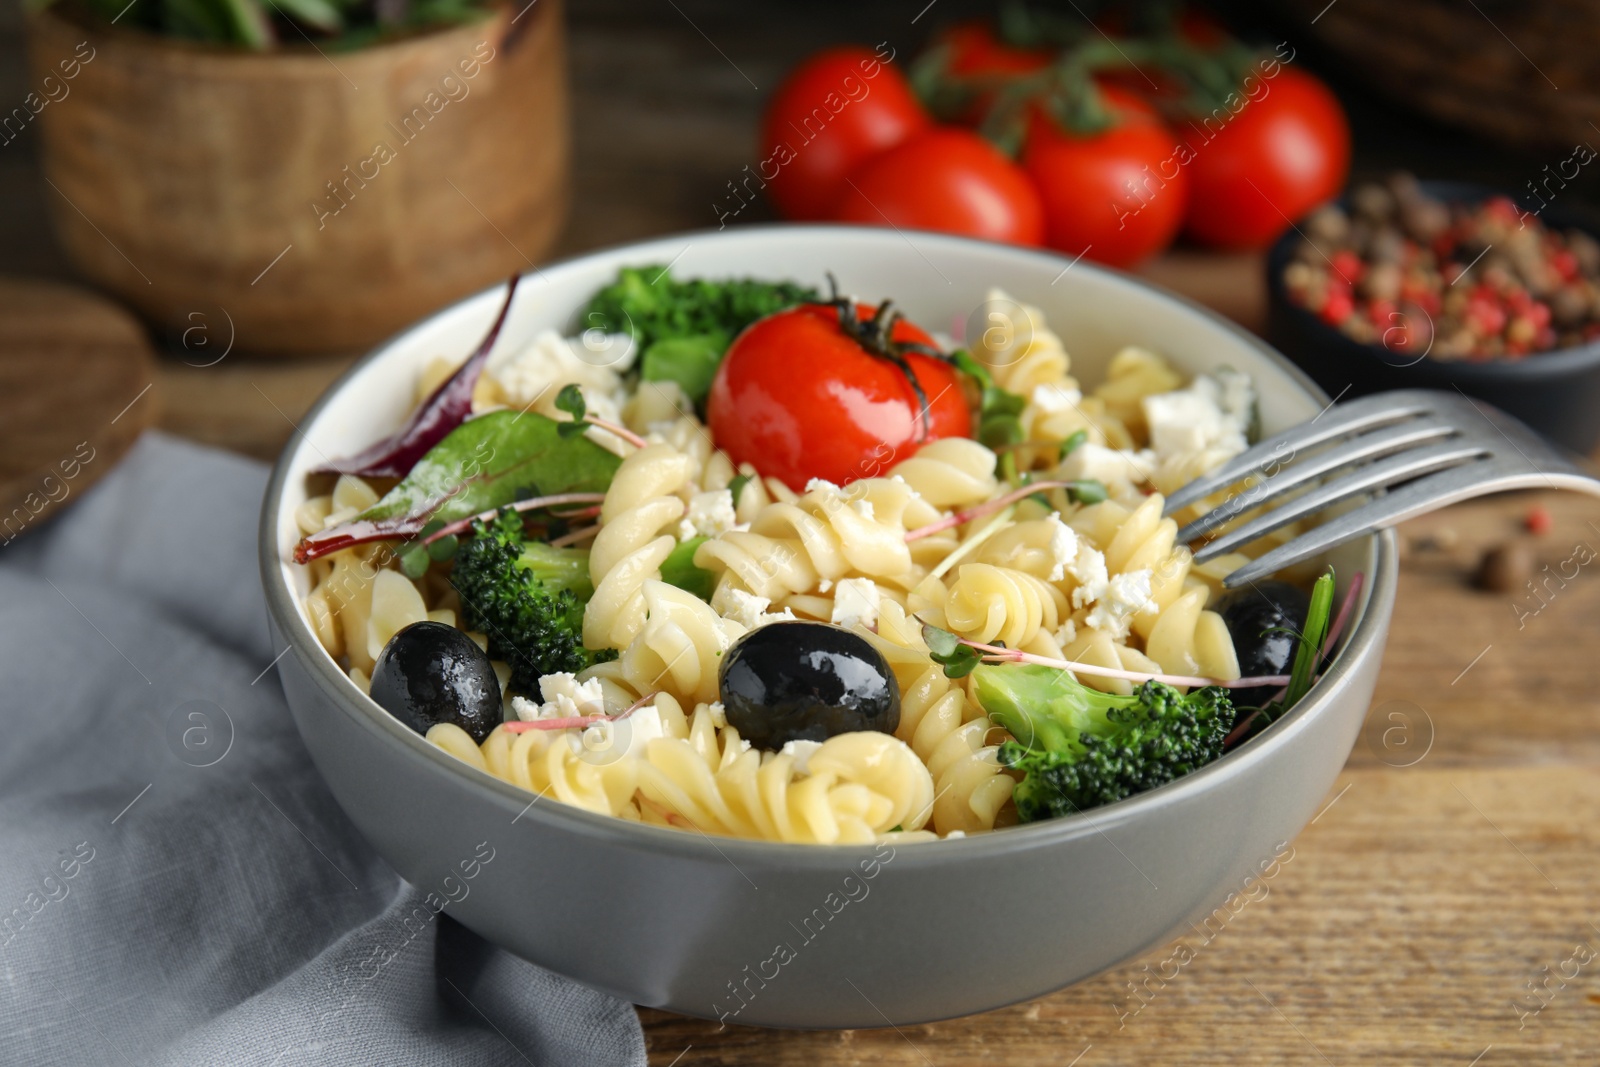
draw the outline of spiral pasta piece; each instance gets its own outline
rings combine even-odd
[[[951,437],[937,440],[922,447],[915,455],[892,468],[890,474],[901,478],[925,501],[937,508],[963,508],[990,499],[999,491],[995,476],[996,454],[980,443],[967,438]]]
[[[721,730],[721,746],[708,751],[690,739],[665,738],[650,742],[638,779],[645,810],[704,832],[795,843],[843,844],[869,842],[895,827],[914,831],[926,823],[933,804],[933,782],[927,768],[911,749],[893,736],[867,731],[835,735],[810,753],[804,773],[798,770],[796,757],[786,753],[761,753],[748,747],[731,727]]]
[[[1029,396],[1037,386],[1046,385],[1076,388],[1076,381],[1069,376],[1070,360],[1060,339],[1046,324],[1039,308],[1016,301],[1000,289],[991,289],[983,307],[982,328],[972,346],[973,354],[989,367],[997,385],[1008,392]]]
[[[719,616],[708,604],[692,594],[658,580],[646,580],[641,587],[641,601],[648,618],[620,655],[612,677],[625,681],[638,696],[653,692],[667,692],[685,706],[714,702],[718,695],[718,673],[724,653],[746,629],[735,620]]]
[[[1127,346],[1117,352],[1108,365],[1106,380],[1094,390],[1093,396],[1103,403],[1107,414],[1118,421],[1135,438],[1144,439],[1148,431],[1141,401],[1147,396],[1174,391],[1184,386],[1184,379],[1169,362],[1157,354],[1139,346]],[[1131,447],[1131,440],[1126,443],[1112,442],[1115,448]]]
[[[429,728],[426,741],[494,776],[533,793],[594,812],[638,820],[639,812],[633,798],[638,787],[640,758],[627,755],[612,759],[610,753],[588,760],[578,730],[543,731],[535,730],[512,734],[500,726],[479,747],[462,728],[447,722]]]
[[[721,582],[732,578],[746,591],[776,603],[793,594],[811,593],[824,581],[831,583],[856,574],[903,586],[914,581],[912,556],[905,540],[907,513],[923,517],[934,514],[903,479],[873,478],[859,480],[843,490],[827,486],[815,488],[792,502],[779,500],[761,509],[747,530],[729,530],[706,541],[696,550],[695,564],[716,574]]]
[[[1041,629],[1054,631],[1069,612],[1067,598],[1059,589],[1028,573],[981,563],[962,564],[943,604],[944,617],[953,631],[969,639],[985,643],[1003,642],[1011,648],[1026,645]]]
[[[686,506],[679,495],[690,483],[691,459],[668,444],[653,444],[635,452],[622,461],[601,506],[600,527],[590,551],[590,573],[596,589],[584,612],[583,642],[589,648],[624,647],[644,623],[643,583],[660,576],[659,567],[677,544],[675,537],[661,532],[682,517]]]

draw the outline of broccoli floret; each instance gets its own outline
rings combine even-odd
[[[1017,738],[1002,745],[998,755],[1001,764],[1025,773],[1013,796],[1023,822],[1062,816],[1112,802],[1169,782],[1219,758],[1235,716],[1225,688],[1214,686],[1195,689],[1186,695],[1168,685],[1149,680],[1128,697],[1103,693],[1083,685],[1068,672],[1039,665],[997,664],[980,666],[973,671],[977,699],[990,718]]]
[[[642,349],[639,364],[643,380],[674,380],[697,405],[704,400],[721,359],[734,337],[756,320],[799,303],[820,299],[816,290],[789,282],[766,282],[753,279],[675,279],[665,266],[621,268],[617,280],[596,293],[582,317],[583,326],[630,334]]]
[[[460,596],[464,628],[487,634],[489,657],[507,662],[512,668],[511,687],[524,693],[537,693],[539,677],[555,672],[577,672],[597,662],[616,658],[616,650],[586,650],[581,639],[584,608],[593,591],[587,550],[554,547],[525,538],[521,517],[508,509],[490,523],[473,523],[472,536],[461,544],[449,579]]]

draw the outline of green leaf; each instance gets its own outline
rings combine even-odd
[[[978,651],[963,643],[954,633],[925,623],[922,632],[925,643],[929,646],[931,659],[943,666],[945,675],[951,679],[964,677],[972,672],[981,662],[981,656]]]
[[[694,336],[658,340],[645,349],[641,358],[641,377],[647,381],[674,381],[698,407],[705,400],[721,359],[729,343],[728,337],[720,332]]]
[[[1020,421],[1015,415],[1005,414],[989,415],[980,415],[979,434],[979,442],[993,450],[1022,443],[1025,438]]]
[[[558,423],[558,434],[564,438],[572,438],[582,436],[587,430],[587,412],[586,401],[579,386],[570,382],[562,388],[558,394],[555,403],[557,409],[572,416],[572,421]]]
[[[996,387],[991,370],[964,349],[958,349],[951,354],[951,359],[956,368],[976,380],[981,387],[979,413],[978,441],[995,450],[1022,443],[1025,439],[1019,418],[1026,405],[1026,397]]]
[[[958,349],[951,353],[951,358],[956,368],[977,380],[982,387],[986,389],[994,387],[994,380],[991,372],[982,362],[973,357],[967,349]]]
[[[1331,569],[1318,578],[1313,588],[1303,632],[1290,673],[1290,679],[1283,698],[1279,703],[1278,714],[1288,710],[1304,696],[1314,681],[1313,675],[1324,656],[1324,644],[1330,626],[1334,592],[1334,577]]]
[[[707,601],[711,598],[715,585],[715,576],[712,572],[699,567],[693,561],[695,550],[708,538],[701,536],[681,542],[662,563],[660,568],[662,580]]]
[[[265,49],[274,42],[276,36],[262,4],[256,0],[220,0],[220,6],[231,33],[231,40],[255,49]]]
[[[534,495],[573,492],[602,492],[608,487],[621,459],[583,436],[563,437],[559,431],[561,424],[539,414],[502,410],[471,419],[459,426],[418,461],[406,478],[356,520],[374,521],[426,514],[436,521],[449,522],[503,506]]]
[[[1100,481],[1091,479],[1085,479],[1071,482],[1066,489],[1069,499],[1077,503],[1085,505],[1099,503],[1108,499],[1108,491],[1105,485]]]
[[[343,28],[344,22],[342,15],[328,0],[270,0],[270,4],[282,13],[296,21],[328,33],[335,33]]]
[[[581,421],[587,416],[586,401],[579,386],[574,383],[569,383],[560,390],[555,401],[556,408],[571,415],[574,421]]]
[[[412,579],[419,579],[427,572],[430,562],[429,553],[426,547],[418,542],[409,545],[400,552],[399,557],[400,568],[403,574]]]

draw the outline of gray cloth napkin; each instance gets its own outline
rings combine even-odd
[[[255,527],[267,471],[253,462],[148,433],[116,471],[0,550],[0,1062],[23,1064],[590,1064],[644,1064],[643,1036],[632,1006],[565,980],[495,948],[443,914],[421,923],[432,909],[368,847],[328,794],[294,728],[277,681],[257,573]]]

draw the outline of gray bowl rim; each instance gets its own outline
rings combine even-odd
[[[558,802],[537,805],[526,792],[434,747],[354,687],[310,631],[278,569],[277,518],[291,460],[304,433],[297,428],[275,464],[263,499],[258,549],[268,615],[297,657],[340,711],[358,720],[388,744],[399,744],[415,762],[455,778],[460,785],[522,819],[611,846],[702,861],[746,859],[805,870],[834,869],[841,853],[868,853],[876,846],[798,844],[696,834],[629,821]],[[1150,816],[1202,794],[1219,782],[1275,757],[1316,716],[1328,713],[1358,661],[1383,654],[1380,639],[1397,588],[1398,558],[1393,530],[1373,535],[1375,563],[1333,663],[1303,699],[1271,728],[1207,766],[1163,786],[1077,815],[958,838],[910,844],[896,861],[917,869],[1057,846]],[[678,241],[712,241],[720,235],[781,237],[793,232],[883,235],[898,242],[907,233],[933,246],[974,247],[1057,264],[1071,261],[1047,250],[1019,247],[929,231],[892,231],[869,226],[781,223],[673,233],[592,250],[533,269],[532,274],[557,270],[591,258]],[[1197,302],[1120,270],[1079,262],[1074,269],[1086,269],[1147,290],[1217,324],[1287,374],[1313,399],[1326,404],[1329,397],[1306,373],[1256,335]],[[429,314],[364,355],[327,388],[299,423],[310,426],[354,375],[421,326],[500,287],[498,283]]]
[[[1437,382],[1458,381],[1478,387],[1506,382],[1558,386],[1560,381],[1600,367],[1600,337],[1579,345],[1533,352],[1520,359],[1443,360],[1426,357],[1416,363],[1397,366],[1382,359],[1383,346],[1359,341],[1328,325],[1308,309],[1290,299],[1283,279],[1283,268],[1289,263],[1297,243],[1305,236],[1296,226],[1282,234],[1267,251],[1264,263],[1269,304],[1291,315],[1326,343],[1356,358],[1368,359],[1381,368],[1410,370],[1421,368]],[[1480,203],[1493,196],[1504,196],[1525,207],[1529,202],[1525,195],[1480,183],[1435,179],[1419,179],[1419,185],[1436,198],[1452,204]],[[1552,206],[1536,216],[1551,229],[1577,229],[1600,240],[1600,214],[1576,202]],[[1327,202],[1349,208],[1349,190]]]

